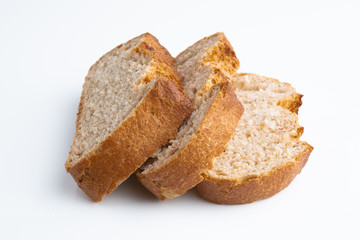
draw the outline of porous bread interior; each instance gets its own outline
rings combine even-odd
[[[204,63],[202,60],[207,53],[207,51],[213,47],[217,43],[220,38],[220,34],[215,34],[207,38],[201,40],[188,48],[183,52],[176,57],[175,66],[178,71],[184,78],[184,80],[182,84],[184,92],[186,93],[193,102],[196,105],[201,103],[202,94],[199,94],[201,89],[207,84],[210,77],[212,73],[212,66],[208,63]]]
[[[214,99],[220,91],[220,85],[217,85],[212,88],[212,90],[207,92],[203,98],[203,102],[198,108],[194,110],[190,117],[183,122],[179,129],[175,140],[170,140],[167,145],[157,150],[151,157],[154,161],[145,165],[142,169],[143,170],[142,174],[145,174],[158,168],[162,166],[169,161],[172,157],[176,157],[180,152],[190,140],[196,133],[200,126],[204,118]]]
[[[141,171],[142,175],[160,168],[177,156],[195,134],[199,128],[208,110],[217,94],[220,90],[220,85],[211,86],[217,83],[211,80],[214,79],[213,72],[214,67],[209,63],[204,63],[203,60],[208,53],[209,49],[211,49],[219,42],[221,35],[219,34],[215,34],[203,39],[188,48],[176,57],[175,66],[178,71],[184,78],[182,85],[183,86],[183,90],[190,98],[194,105],[194,110],[188,119],[183,123],[179,129],[175,139],[168,142],[168,144],[157,150],[148,162],[142,166]],[[208,88],[204,91],[205,86]]]
[[[279,166],[289,161],[293,161],[300,154],[308,148],[307,144],[298,140],[299,136],[298,132],[301,127],[298,123],[298,115],[278,105],[280,100],[296,93],[294,89],[288,84],[279,82],[278,80],[259,76],[254,74],[241,74],[231,79],[237,88],[236,93],[237,96],[244,106],[244,112],[239,122],[235,133],[226,146],[226,148],[222,154],[214,159],[214,168],[207,173],[211,176],[223,179],[235,179],[238,181],[243,181],[266,173]]]
[[[151,59],[151,55],[139,54],[134,54],[133,50],[143,40],[143,36],[139,36],[120,46],[112,50],[106,54],[90,69],[83,87],[82,100],[82,110],[78,118],[76,135],[70,151],[68,160],[70,167],[74,165],[94,147],[101,142],[119,126],[131,113],[141,101],[146,94],[154,84],[154,80],[150,83],[138,82],[145,75]]]

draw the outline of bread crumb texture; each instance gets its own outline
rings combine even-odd
[[[240,203],[251,202],[274,194],[286,187],[301,170],[312,150],[311,146],[305,142],[299,140],[304,128],[299,125],[297,111],[301,104],[301,97],[290,84],[282,83],[277,80],[253,74],[237,74],[232,80],[237,89],[236,94],[244,106],[244,113],[237,126],[235,134],[231,138],[222,154],[215,158],[213,168],[204,174],[206,180],[197,186],[200,196],[219,203]]]
[[[201,181],[203,171],[211,168],[213,158],[221,153],[234,131],[244,109],[235,94],[234,89],[227,77],[234,74],[239,67],[239,63],[231,46],[223,33],[218,33],[199,41],[185,50],[176,57],[175,66],[184,78],[182,85],[185,92],[194,104],[194,110],[190,117],[181,125],[175,139],[168,142],[168,144],[159,149],[137,174],[140,181],[159,198],[163,200],[181,195]]]
[[[77,118],[75,136],[65,165],[80,187],[95,201],[100,201],[104,195],[110,193],[145,161],[159,147],[175,136],[177,129],[181,123],[192,111],[192,103],[179,87],[182,79],[173,65],[174,60],[170,55],[151,34],[145,33],[113,49],[100,58],[90,69],[84,83]]]

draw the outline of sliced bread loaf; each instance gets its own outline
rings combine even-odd
[[[137,173],[138,179],[155,195],[162,200],[179,196],[203,180],[202,173],[206,170],[211,168],[213,158],[221,153],[234,131],[243,111],[243,107],[235,95],[233,87],[226,77],[234,74],[239,67],[239,63],[231,46],[223,33],[217,33],[194,44],[179,55],[176,59],[175,65],[177,69],[184,77],[183,85],[184,91],[194,103],[194,110],[190,117],[182,124],[174,140],[170,140],[168,144],[157,151],[152,157]]]
[[[76,122],[76,131],[66,164],[66,169],[73,177],[81,189],[94,201],[101,201],[104,195],[110,193],[132,173],[146,161],[157,149],[175,136],[178,128],[183,121],[192,112],[192,104],[188,97],[177,87],[181,85],[181,78],[173,65],[174,60],[170,55],[151,34],[147,33],[133,39],[115,48],[103,56],[90,68],[84,84]]]
[[[196,187],[200,196],[215,203],[226,204],[236,204],[247,203],[272,196],[288,186],[305,165],[313,147],[299,139],[304,130],[298,123],[297,111],[301,104],[301,96],[289,84],[279,82],[278,80],[264,77],[253,74],[238,74],[232,80],[237,89],[236,94],[244,106],[245,110],[243,115],[239,122],[235,133],[227,144],[223,153],[214,159],[214,167],[203,174],[205,180]]]

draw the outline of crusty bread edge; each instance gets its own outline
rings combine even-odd
[[[246,180],[242,179],[238,179],[226,180],[210,176],[211,175],[204,174],[204,180],[197,185],[197,191],[199,196],[212,202],[220,204],[238,204],[249,203],[258,200],[270,197],[287,187],[300,172],[305,165],[313,149],[311,145],[307,144],[306,150],[297,156],[294,160],[276,168],[269,172],[260,176]],[[302,100],[303,95],[295,93],[281,100],[276,104],[292,112],[297,114],[299,108],[302,104],[301,98]],[[299,126],[297,134],[294,138],[299,139],[305,129]],[[239,73],[233,76],[252,75],[257,75],[250,73]],[[283,84],[291,86],[288,82]],[[271,78],[273,80],[280,82],[279,80]]]
[[[210,176],[204,176],[206,180],[197,185],[197,191],[199,196],[212,202],[220,204],[241,204],[254,202],[254,201],[270,197],[287,187],[300,172],[307,162],[310,154],[313,149],[313,147],[308,144],[306,150],[297,156],[296,159],[276,168],[265,174],[255,178],[251,178],[240,183],[237,179],[229,180],[224,180],[217,178],[213,178]]]
[[[303,95],[298,93],[296,93],[289,95],[289,96],[278,101],[278,105],[288,110],[297,114],[300,107],[301,107],[302,103],[302,99]],[[276,82],[280,84],[280,83],[285,85],[291,88],[295,91],[295,90],[291,85],[291,84],[284,82],[280,82],[278,79],[274,78],[270,78],[256,74],[252,73],[237,73],[233,75],[233,77],[237,77],[246,76],[246,75],[255,77],[257,76],[261,78],[266,78]]]
[[[182,89],[181,82],[183,81],[183,77],[176,69],[174,65],[175,60],[170,54],[165,47],[164,47],[159,43],[158,39],[149,33],[143,33],[144,39],[138,47],[134,51],[145,53],[153,56],[153,60],[156,64],[153,65],[154,71],[148,73],[142,81],[148,82],[155,78],[156,76],[161,75],[166,77],[175,82],[180,89]]]
[[[226,77],[230,79],[236,72],[239,68],[240,67],[240,63],[232,46],[227,38],[223,32],[220,32],[213,35],[219,35],[219,40],[217,44],[213,46],[213,48],[207,50],[207,53],[202,60],[203,65],[204,64],[209,63],[216,68],[221,70],[221,71]]]
[[[92,200],[96,202],[101,201],[104,195],[110,193],[122,182],[127,178],[158,148],[170,139],[175,137],[177,130],[181,123],[192,111],[192,104],[188,97],[180,90],[182,78],[173,65],[174,59],[169,53],[158,41],[154,36],[149,33],[145,33],[135,38],[144,38],[140,45],[132,50],[135,52],[152,56],[151,71],[146,73],[141,81],[148,82],[155,78],[161,77],[144,99],[127,119],[110,135],[99,145],[74,165],[70,164],[70,158],[66,161],[65,166],[66,170],[71,174],[78,185]],[[128,159],[123,168],[119,165],[119,155],[131,155],[130,149],[128,146],[138,146],[144,152]],[[77,136],[79,121],[79,117],[82,113],[84,95],[82,93],[77,115],[75,135],[73,140],[73,144]],[[131,132],[138,132],[138,128],[137,123],[144,127],[142,145],[137,144],[138,140]],[[130,141],[119,145],[116,141],[122,138],[122,135],[128,135]],[[103,56],[88,71],[97,66],[104,56]],[[107,53],[108,54],[123,45],[120,45]],[[151,122],[155,116],[159,119],[155,122]],[[121,151],[116,155],[113,151]],[[147,115],[151,112],[151,116]],[[148,142],[144,142],[145,138]],[[117,171],[120,167],[121,171]],[[84,79],[87,81],[88,77]]]
[[[88,155],[84,157],[74,166],[67,169],[73,177],[81,189],[95,202],[101,201],[104,195],[110,193],[122,182],[126,179],[139,167],[145,162],[147,158],[170,139],[174,138],[178,128],[182,122],[192,112],[192,106],[191,102],[183,92],[179,90],[174,82],[166,79],[159,79],[144,99],[127,119],[95,149],[92,150]]]
[[[137,54],[143,54],[148,56],[152,58],[148,71],[140,78],[136,84],[143,83],[147,83],[151,81],[158,76],[164,76],[174,82],[182,90],[181,83],[183,78],[176,69],[173,64],[175,60],[166,49],[159,42],[156,37],[155,37],[149,33],[144,33],[132,39],[127,42],[128,43],[137,39],[142,39],[138,46],[132,49],[132,53]],[[84,97],[84,92],[85,84],[84,82],[77,114],[75,135],[73,139],[72,146],[76,139],[78,134],[78,130],[80,123],[80,115],[82,114]],[[89,80],[89,75],[103,60],[107,55],[111,55],[113,51],[122,47],[122,46],[126,44],[121,44],[111,50],[105,54],[91,66],[86,77],[85,78],[85,82]],[[65,164],[65,168],[68,169],[72,166],[71,165],[70,153],[67,160]],[[70,152],[73,150],[71,145]]]
[[[237,98],[231,83],[229,81],[220,83],[221,88],[207,112],[199,129],[189,142],[185,146],[180,153],[173,157],[169,162],[157,169],[143,174],[138,170],[137,176],[144,186],[160,199],[163,200],[176,197],[184,193],[203,180],[202,173],[206,170],[212,168],[214,157],[218,156],[224,149],[226,144],[229,140],[234,131],[243,112],[243,107]]]
[[[240,63],[232,46],[227,38],[223,32],[219,32],[210,36],[202,38],[189,47],[191,47],[216,35],[218,35],[219,39],[215,45],[211,49],[206,49],[206,53],[203,56],[201,63],[205,65],[205,64],[209,64],[213,67],[221,70],[224,75],[228,78],[232,77],[240,67]],[[178,54],[177,59],[183,55],[187,52],[189,48],[185,49],[185,50]]]
[[[277,104],[282,107],[292,112],[297,114],[299,109],[302,104],[302,99],[303,95],[301,94],[295,93],[287,97],[280,100]]]
[[[164,200],[169,198],[173,198],[184,193],[202,180],[201,173],[206,169],[212,167],[213,156],[207,159],[196,168],[192,167],[188,170],[186,166],[181,166],[184,160],[177,157],[171,160],[169,164],[156,171],[151,172],[145,175],[138,171],[137,176],[144,186],[160,199]],[[218,41],[212,48],[206,49],[206,52],[201,60],[202,65],[208,64],[211,66],[212,78],[209,84],[201,91],[206,92],[215,84],[224,84],[225,81],[226,89],[231,88],[232,101],[234,109],[238,108],[238,112],[237,115],[238,119],[230,123],[229,120],[229,125],[224,127],[223,131],[229,131],[227,137],[218,142],[219,147],[221,144],[221,151],[215,155],[219,155],[232,135],[243,112],[243,107],[237,98],[232,86],[228,79],[230,77],[235,74],[240,65],[235,53],[230,43],[227,39],[224,33],[220,32],[204,38],[196,42],[193,46],[213,36],[218,35],[219,37]],[[199,149],[208,148],[197,143],[195,141],[186,145],[181,156],[188,154],[190,154],[190,162],[195,160],[195,154]],[[204,121],[207,117],[216,123],[219,117],[218,116],[228,115],[228,113],[212,109],[213,113],[208,112],[208,115],[204,119]],[[159,179],[164,179],[169,182],[164,184],[169,186],[167,187],[163,186],[164,182],[160,184]],[[170,176],[169,172],[173,172],[172,174],[179,179],[173,180],[169,180],[174,178]],[[177,58],[186,53],[188,49],[186,49],[177,56]],[[186,175],[186,181],[180,178]],[[179,186],[178,182],[182,182],[183,186]],[[191,147],[194,149],[189,150],[185,150]],[[213,149],[214,153],[218,150],[217,149]],[[210,132],[206,134],[210,136]]]

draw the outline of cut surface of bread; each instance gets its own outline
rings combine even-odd
[[[84,83],[76,124],[75,136],[65,166],[78,184],[93,201],[100,201],[104,195],[110,193],[133,172],[152,154],[162,145],[175,136],[177,129],[181,123],[192,111],[192,105],[189,99],[179,88],[182,78],[173,66],[174,59],[170,55],[151,34],[147,33],[139,36],[113,49],[98,60],[90,69]]]
[[[152,157],[137,173],[138,179],[155,195],[162,200],[179,196],[197,184],[202,180],[202,172],[212,167],[212,159],[223,151],[225,145],[234,131],[243,111],[241,103],[237,99],[233,87],[226,77],[235,73],[239,65],[238,61],[232,48],[223,33],[217,33],[196,43],[184,51],[176,58],[175,65],[177,69],[184,77],[183,86],[185,92],[194,103],[194,111],[184,122],[179,129],[176,138],[158,150]]]
[[[210,90],[213,85],[224,81],[224,77],[230,79],[240,66],[239,62],[231,45],[223,33],[216,33],[197,42],[178,55],[175,62],[175,66],[179,73],[186,79],[182,84],[184,91],[195,104],[201,104],[203,95]]]
[[[303,127],[299,126],[297,112],[301,104],[301,96],[288,83],[282,83],[277,80],[253,74],[237,74],[231,80],[237,88],[236,93],[245,108],[244,113],[237,126],[236,132],[231,138],[222,154],[214,159],[214,167],[204,174],[205,180],[196,187],[200,196],[213,202],[223,204],[236,204],[247,203],[272,196],[289,185],[306,163],[313,147],[299,139],[303,131]]]

